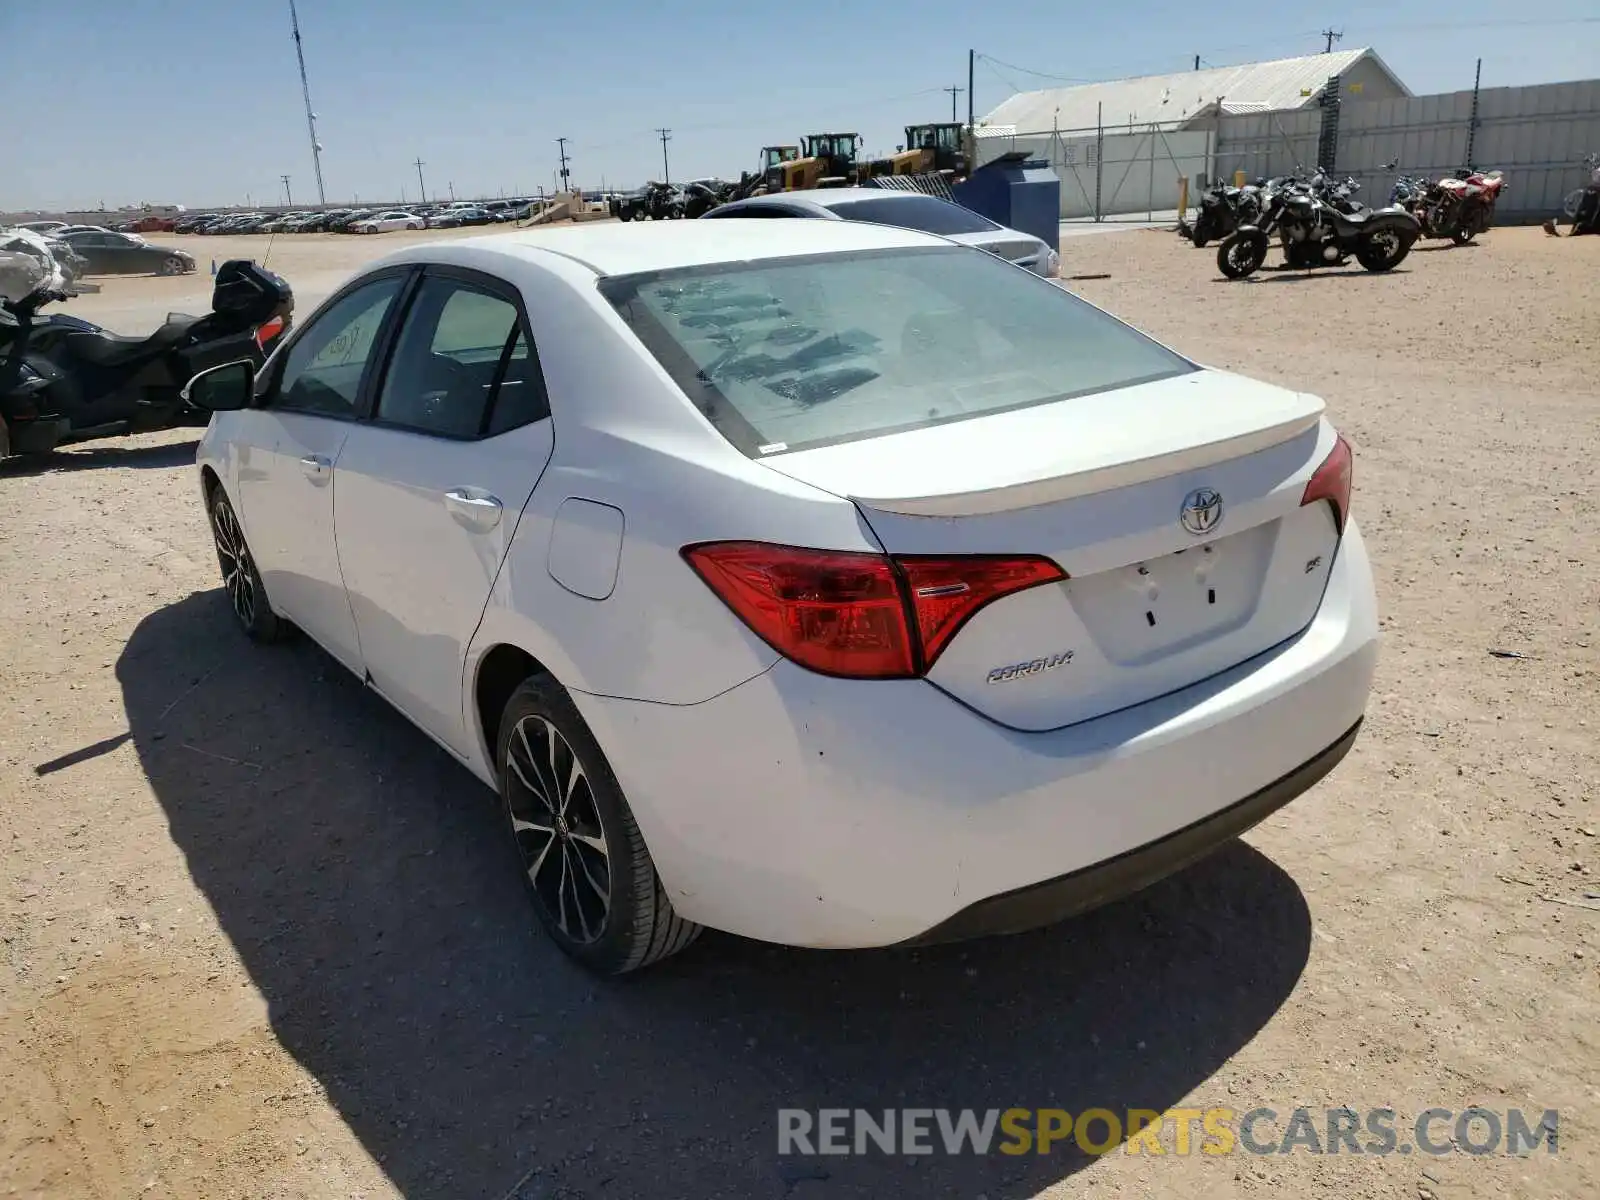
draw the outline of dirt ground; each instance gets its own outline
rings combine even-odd
[[[1554,242],[1535,230],[1498,230],[1466,250],[1425,244],[1391,277],[1348,271],[1221,282],[1212,258],[1156,231],[1076,238],[1063,246],[1072,287],[1200,360],[1320,393],[1356,449],[1355,506],[1375,562],[1387,640],[1364,734],[1336,773],[1232,848],[1139,896],[1050,931],[917,953],[797,953],[710,934],[677,960],[620,984],[597,984],[569,965],[532,929],[488,793],[311,645],[252,649],[231,629],[194,483],[190,433],[104,443],[0,474],[0,1195],[77,1197],[966,1197],[1593,1197],[1600,1194],[1600,515],[1593,475],[1600,419],[1600,238]],[[779,1159],[776,1110],[782,1107],[1150,1108],[1275,1108],[1274,1141],[1295,1106],[1398,1109],[1401,1135],[1425,1108],[1559,1109],[1559,1154],[1082,1156]],[[308,301],[388,239],[280,239],[273,259]],[[124,279],[74,311],[156,319],[203,280]],[[203,261],[221,240],[184,239]]]

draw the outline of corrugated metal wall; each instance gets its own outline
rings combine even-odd
[[[1563,196],[1586,183],[1583,161],[1588,153],[1600,151],[1600,80],[1513,88],[1483,89],[1479,95],[1478,124],[1471,149],[1473,166],[1503,170],[1508,184],[1497,209],[1501,218],[1550,216],[1560,209]],[[1361,178],[1367,195],[1385,199],[1396,172],[1438,177],[1466,164],[1472,105],[1471,90],[1405,100],[1346,104],[1341,111],[1338,169]],[[1399,159],[1396,171],[1386,170],[1382,164]]]
[[[1503,170],[1508,183],[1498,207],[1499,219],[1542,218],[1559,211],[1564,195],[1585,183],[1584,156],[1600,150],[1600,80],[1482,90],[1471,156],[1475,167]],[[1361,179],[1368,203],[1384,203],[1396,173],[1438,177],[1467,164],[1469,135],[1472,131],[1472,91],[1373,101],[1345,100],[1340,111],[1337,171]],[[1298,163],[1314,166],[1321,110],[1225,116],[1219,122],[1216,168],[1223,177],[1241,168],[1252,176],[1286,174]],[[1384,164],[1398,160],[1392,171]]]
[[[1438,177],[1466,164],[1469,132],[1474,166],[1504,171],[1508,184],[1497,209],[1499,220],[1540,219],[1560,211],[1563,197],[1586,182],[1585,155],[1600,151],[1600,80],[1579,82],[1481,90],[1476,131],[1472,127],[1472,91],[1374,101],[1346,97],[1340,111],[1336,171],[1360,178],[1367,203],[1383,204],[1397,173]],[[1013,137],[980,140],[980,161],[1007,150],[1027,150],[1050,162],[1062,180],[1062,217],[1133,215],[1176,208],[1179,177],[1188,176],[1192,189],[1204,178],[1229,178],[1240,169],[1252,178],[1288,174],[1298,166],[1315,168],[1323,110],[1309,109],[1222,115],[1215,119],[1216,135],[1166,126],[1107,126],[1100,172],[1100,204],[1095,206],[1096,130],[1020,131]]]

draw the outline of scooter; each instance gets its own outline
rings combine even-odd
[[[157,331],[145,337],[119,335],[84,320],[64,315],[37,317],[43,305],[68,298],[59,272],[45,278],[18,300],[0,299],[0,455],[46,453],[60,445],[87,440],[206,423],[210,415],[188,405],[181,393],[189,378],[210,367],[247,358],[259,366],[292,325],[293,293],[286,280],[249,260],[229,260],[217,272],[210,313],[197,317],[173,312]]]

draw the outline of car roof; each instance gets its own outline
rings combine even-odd
[[[541,252],[554,252],[581,262],[600,275],[632,274],[730,262],[809,255],[906,248],[948,246],[948,240],[915,231],[873,224],[838,221],[750,222],[723,221],[686,221],[656,224],[598,223],[567,228],[505,232],[451,242],[444,245],[498,252],[515,257],[534,258]]]
[[[740,207],[750,207],[776,205],[831,209],[841,204],[864,200],[887,200],[897,202],[912,198],[928,198],[924,194],[863,187],[810,189],[804,193],[784,192],[761,195],[734,202]]]

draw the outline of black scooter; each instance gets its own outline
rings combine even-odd
[[[121,336],[75,317],[57,314],[39,321],[37,312],[47,303],[68,298],[64,292],[43,287],[16,301],[0,301],[0,455],[46,453],[60,445],[99,438],[206,423],[210,415],[188,405],[181,393],[189,378],[210,367],[247,358],[259,366],[292,325],[293,293],[286,280],[249,260],[230,260],[218,268],[210,313],[201,317],[172,313],[161,327],[146,337]]]

